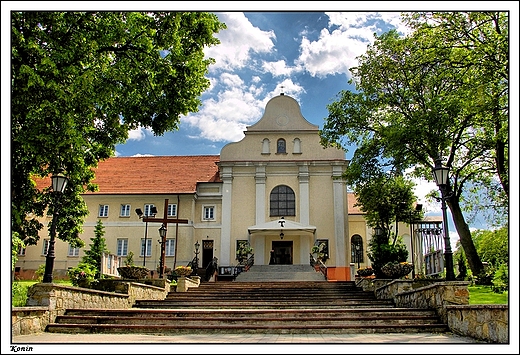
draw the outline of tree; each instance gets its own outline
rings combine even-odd
[[[106,245],[105,238],[103,237],[105,233],[103,224],[101,220],[98,220],[94,231],[95,237],[91,238],[92,244],[90,244],[90,250],[85,250],[85,254],[82,258],[82,262],[86,264],[91,265],[95,272],[95,278],[98,279],[101,277],[101,267],[102,255],[105,253],[110,253]]]
[[[56,207],[56,200],[50,197],[49,188],[38,191],[34,181],[62,171],[70,180],[60,201],[60,217],[57,223],[58,238],[78,247],[84,246],[79,236],[82,231],[83,220],[88,212],[80,194],[86,191],[96,191],[96,186],[92,182],[98,162],[113,156],[116,144],[126,142],[128,131],[140,127],[151,128],[156,136],[177,129],[181,115],[197,111],[201,103],[198,96],[209,87],[209,80],[205,76],[214,59],[204,57],[204,48],[220,43],[213,35],[226,27],[213,13],[197,12],[11,12],[11,42],[12,46],[11,67],[11,188],[12,236],[17,235],[27,245],[36,244],[43,226],[38,220],[46,212],[52,214]]]
[[[451,172],[447,201],[471,270],[476,276],[484,270],[473,241],[461,207],[468,184],[492,184],[507,164],[497,149],[500,144],[507,153],[508,142],[507,129],[508,78],[507,33],[508,13],[444,13],[408,15],[404,17],[413,30],[409,35],[401,36],[394,30],[377,37],[365,54],[359,57],[359,65],[351,69],[356,92],[344,91],[338,94],[338,101],[328,105],[329,114],[321,134],[323,146],[340,146],[344,143],[359,145],[353,159],[358,159],[361,169],[379,170],[384,162],[395,171],[404,171],[412,167],[414,176],[432,180],[432,171],[436,158],[446,157],[445,164]],[[469,40],[469,34],[482,39],[483,43]],[[502,178],[503,190],[507,189],[507,179]],[[436,22],[426,22],[424,18],[435,18]],[[486,35],[477,35],[482,30]],[[491,55],[492,50],[497,52],[495,56]]]

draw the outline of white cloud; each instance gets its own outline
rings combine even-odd
[[[128,140],[131,140],[140,141],[146,138],[146,134],[145,131],[148,130],[141,127],[138,128],[133,130],[130,130],[129,133]]]
[[[350,77],[349,68],[353,67],[357,65],[357,61],[356,57],[366,52],[368,44],[373,42],[373,34],[382,32],[384,28],[378,27],[383,24],[401,28],[402,26],[399,20],[399,13],[387,13],[383,14],[377,13],[335,12],[330,13],[326,13],[329,17],[329,29],[322,29],[318,40],[311,41],[304,36],[301,43],[301,53],[296,63],[304,68],[313,76],[322,78],[330,74],[345,74]],[[339,27],[331,31],[332,27]]]
[[[198,113],[187,116],[183,121],[200,130],[200,136],[191,138],[201,138],[208,139],[212,141],[237,141],[243,138],[243,132],[248,124],[255,122],[260,118],[263,109],[262,102],[256,98],[257,93],[262,89],[252,85],[247,90],[240,79],[238,82],[235,77],[231,75],[224,75],[223,80],[225,87],[215,98],[210,98],[204,101],[204,105]]]
[[[218,13],[219,20],[227,25],[227,29],[221,31],[216,36],[221,42],[219,45],[204,49],[206,56],[214,58],[217,62],[209,68],[210,70],[221,69],[228,70],[242,68],[250,63],[252,53],[268,53],[273,50],[274,46],[273,41],[276,37],[273,31],[263,31],[252,25],[242,12],[234,12],[232,13]]]
[[[271,73],[274,77],[281,76],[288,76],[298,69],[293,67],[288,67],[285,61],[283,60],[278,60],[280,61],[272,62],[264,62],[262,66],[262,67],[266,73],[267,72]]]
[[[244,132],[248,126],[258,121],[262,116],[266,105],[269,100],[283,92],[298,100],[299,95],[305,92],[304,88],[290,79],[286,79],[276,85],[272,91],[267,93],[258,77],[253,77],[248,87],[238,75],[223,73],[215,83],[215,87],[221,90],[214,97],[205,99],[203,105],[198,113],[189,115],[183,118],[183,122],[200,130],[200,135],[190,137],[196,139],[204,138],[216,142],[232,142],[241,140],[244,136]]]

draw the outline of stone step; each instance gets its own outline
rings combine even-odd
[[[165,334],[186,333],[215,333],[232,331],[236,333],[266,333],[274,331],[278,333],[331,333],[340,332],[355,333],[402,332],[447,332],[447,326],[439,323],[439,319],[433,310],[423,310],[399,308],[362,308],[348,309],[340,308],[327,310],[305,309],[262,310],[256,309],[227,309],[223,310],[193,309],[172,310],[168,309],[137,309],[108,310],[94,309],[69,309],[64,316],[57,317],[55,322],[46,327],[48,332],[76,333],[157,333]]]
[[[319,317],[353,317],[362,318],[366,317],[371,318],[385,318],[393,316],[408,316],[412,315],[421,316],[427,316],[431,317],[436,315],[435,310],[408,308],[358,308],[349,309],[343,308],[319,309],[284,309],[282,314],[279,309],[198,309],[188,308],[175,310],[167,309],[142,309],[138,308],[122,309],[67,309],[66,315],[57,317],[62,320],[62,317],[73,316],[110,317],[129,317],[144,318],[165,317],[177,319],[179,317],[195,317],[202,318],[223,316],[228,317],[264,317],[271,318],[274,316],[282,316],[286,318]]]
[[[254,265],[250,267],[248,271],[240,273],[234,280],[236,282],[241,282],[264,281],[269,280],[270,282],[279,281],[322,281],[327,282],[324,276],[321,272],[316,272],[314,268],[308,264],[304,265]]]
[[[185,292],[170,292],[164,300],[137,300],[131,309],[110,310],[106,309],[68,309],[64,315],[57,317],[54,323],[47,325],[47,332],[82,333],[119,333],[164,334],[197,333],[211,334],[226,333],[269,333],[288,334],[355,333],[444,332],[448,330],[447,325],[441,323],[434,310],[418,309],[396,308],[392,300],[376,299],[373,292],[364,291],[351,282],[332,283],[319,281],[289,281],[285,282],[227,282],[203,283],[197,288],[192,288]]]
[[[273,305],[273,302],[258,302],[238,301],[228,302],[224,301],[220,302],[207,302],[203,304],[197,301],[189,302],[163,302],[159,303],[151,301],[142,301],[136,304],[136,308],[154,308],[177,309],[181,309],[193,307],[203,307],[209,309],[220,309],[224,308],[245,309],[251,308],[276,309],[285,309],[289,308],[294,309],[306,309],[311,308],[326,309],[342,307],[346,308],[367,307],[375,308],[376,307],[395,307],[391,301],[374,301],[370,302],[354,301],[339,301],[320,304],[309,302],[279,302]]]

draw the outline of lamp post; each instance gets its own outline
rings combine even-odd
[[[416,204],[415,211],[410,213],[410,234],[411,252],[412,258],[411,256],[412,262],[412,279],[415,279],[415,262],[416,260],[414,247],[415,249],[414,240],[414,232],[413,227],[415,218],[415,214],[420,213],[422,210],[422,204]]]
[[[51,222],[50,237],[49,243],[47,251],[45,269],[43,280],[44,283],[52,283],[53,279],[53,271],[55,255],[55,247],[56,225],[59,213],[59,199],[62,193],[63,193],[68,182],[68,178],[62,175],[58,174],[51,177],[52,183],[52,188],[55,194],[57,194],[55,200],[55,204],[53,212],[53,217]]]
[[[377,226],[375,227],[374,228],[374,232],[376,236],[381,236],[383,233],[383,228],[379,227],[381,226]]]
[[[135,211],[139,218],[140,219],[142,219],[148,217],[153,217],[157,214],[157,210],[155,206],[153,206],[150,211],[150,215],[145,215],[139,207]],[[143,261],[143,265],[145,268],[146,264],[147,246],[147,229],[148,221],[146,221],[145,224],[144,246]]]
[[[441,205],[443,216],[443,226],[445,249],[446,277],[446,281],[454,281],[455,277],[453,265],[453,259],[449,234],[447,222],[446,201],[447,199],[451,198],[452,194],[447,194],[447,189],[449,181],[449,168],[442,165],[441,157],[435,160],[435,166],[433,169],[433,176],[438,187],[439,187],[441,194]]]
[[[356,251],[356,256],[358,264],[358,270],[360,267],[361,251],[361,247],[360,243],[358,243],[355,245]]]
[[[159,232],[161,239],[160,243],[161,245],[160,269],[159,279],[164,277],[165,259],[165,251],[166,241],[167,229],[163,223],[159,230]]]
[[[194,269],[196,276],[198,273],[198,257],[200,245],[201,244],[197,241],[194,246],[195,246],[195,261]]]

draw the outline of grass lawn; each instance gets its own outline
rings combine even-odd
[[[492,291],[491,287],[487,286],[476,285],[474,286],[468,286],[469,294],[470,294],[469,299],[469,305],[492,304],[508,304],[508,291],[501,293],[496,293]]]

